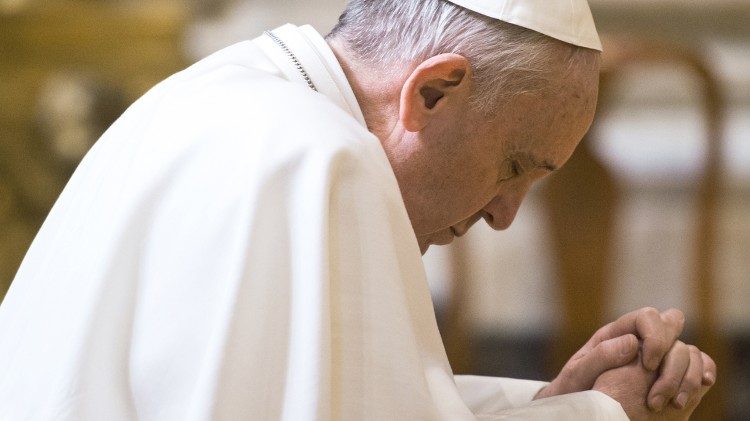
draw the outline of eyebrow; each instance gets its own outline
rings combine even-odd
[[[537,168],[541,168],[551,172],[558,170],[557,166],[547,161],[538,162],[534,157],[529,156],[529,158],[532,164]]]

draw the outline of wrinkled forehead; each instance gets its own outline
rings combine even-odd
[[[547,65],[547,74],[544,82],[540,82],[539,88],[517,95],[513,99],[539,113],[553,114],[560,111],[560,107],[564,107],[562,111],[567,112],[578,109],[584,112],[592,113],[595,108],[598,95],[599,78],[601,57],[598,51],[573,46],[560,42],[557,47],[547,50],[550,56]]]
[[[548,158],[559,164],[567,160],[592,123],[596,107],[598,87],[597,78],[584,80],[580,75],[569,80],[562,80],[558,87],[543,93],[532,93],[519,95],[501,112],[500,129],[509,142],[510,152],[526,152],[533,151],[535,155],[555,155]]]
[[[596,107],[598,96],[600,62],[598,53],[594,54],[587,54],[571,61],[567,67],[552,84],[552,89],[540,97],[544,102],[561,107],[560,113],[562,117],[571,112],[578,112],[575,117],[587,116],[592,117]]]

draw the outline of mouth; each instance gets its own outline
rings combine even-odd
[[[446,245],[452,243],[456,237],[457,238],[464,236],[469,230],[469,228],[482,218],[482,214],[477,214],[464,223],[460,223],[458,228],[455,226],[451,226],[424,237],[425,244],[438,245]],[[461,225],[464,228],[460,228]]]
[[[429,243],[435,245],[441,246],[443,245],[447,245],[453,242],[454,238],[457,236],[455,231],[451,226],[449,229],[445,229],[436,233],[429,239]]]
[[[477,223],[483,219],[487,215],[489,214],[485,213],[487,212],[481,211],[472,216],[467,222],[466,224],[462,224],[463,227],[460,233],[460,237],[468,233],[471,228]]]

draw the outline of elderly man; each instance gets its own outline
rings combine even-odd
[[[677,340],[685,321],[679,311],[637,310],[600,329],[551,383],[452,375],[439,337],[420,256],[431,244],[446,244],[481,218],[497,230],[509,227],[529,186],[564,164],[592,122],[597,94],[599,43],[585,0],[492,1],[488,0],[352,0],[327,41],[309,27],[286,26],[218,52],[157,86],[129,109],[98,142],[77,170],[31,248],[0,311],[0,419],[111,420],[285,419],[398,420],[687,418],[716,378],[711,358]]]

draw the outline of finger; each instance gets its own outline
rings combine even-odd
[[[691,355],[690,348],[681,341],[676,341],[666,356],[659,376],[649,392],[648,403],[650,408],[657,412],[663,410],[667,403],[678,394],[679,389],[691,362]],[[702,362],[698,372],[702,373]]]
[[[580,358],[565,366],[556,380],[557,380],[562,393],[573,393],[578,391],[591,390],[597,378],[607,371],[624,366],[633,361],[638,354],[639,343],[635,335],[629,334],[602,342]]]
[[[685,318],[682,312],[675,309],[671,309],[664,312],[655,314],[651,309],[646,309],[639,314],[636,323],[638,335],[643,341],[643,362],[646,369],[654,371],[662,364],[662,360],[672,347],[676,340],[682,332],[684,325]]]
[[[643,340],[643,364],[646,369],[654,371],[658,368],[662,360],[684,328],[684,314],[679,310],[671,309],[661,313],[654,308],[648,307],[631,312],[621,317],[617,320],[599,329],[577,354],[573,358],[577,358],[585,354],[603,341],[629,334],[635,334]]]
[[[680,385],[678,394],[673,400],[673,405],[678,409],[683,409],[687,406],[688,402],[695,398],[699,394],[701,390],[704,368],[702,356],[702,352],[695,346],[688,346],[690,358],[690,364]]]
[[[637,333],[635,320],[636,321],[638,312],[643,310],[638,310],[627,313],[616,320],[604,326],[595,332],[584,348],[592,349],[597,345],[603,341],[616,338],[624,335]]]
[[[702,382],[703,386],[712,386],[715,384],[717,377],[717,367],[713,359],[705,353],[701,353],[701,356],[703,364],[703,373]]]
[[[628,313],[598,330],[589,341],[584,348],[591,349],[599,343],[605,340],[611,339],[628,334],[635,334],[641,338],[650,337],[654,337],[677,338],[681,333],[684,326],[684,316],[681,311],[673,309],[668,310],[663,313],[664,317],[656,308],[647,307]],[[673,343],[673,339],[664,350],[665,354]]]

